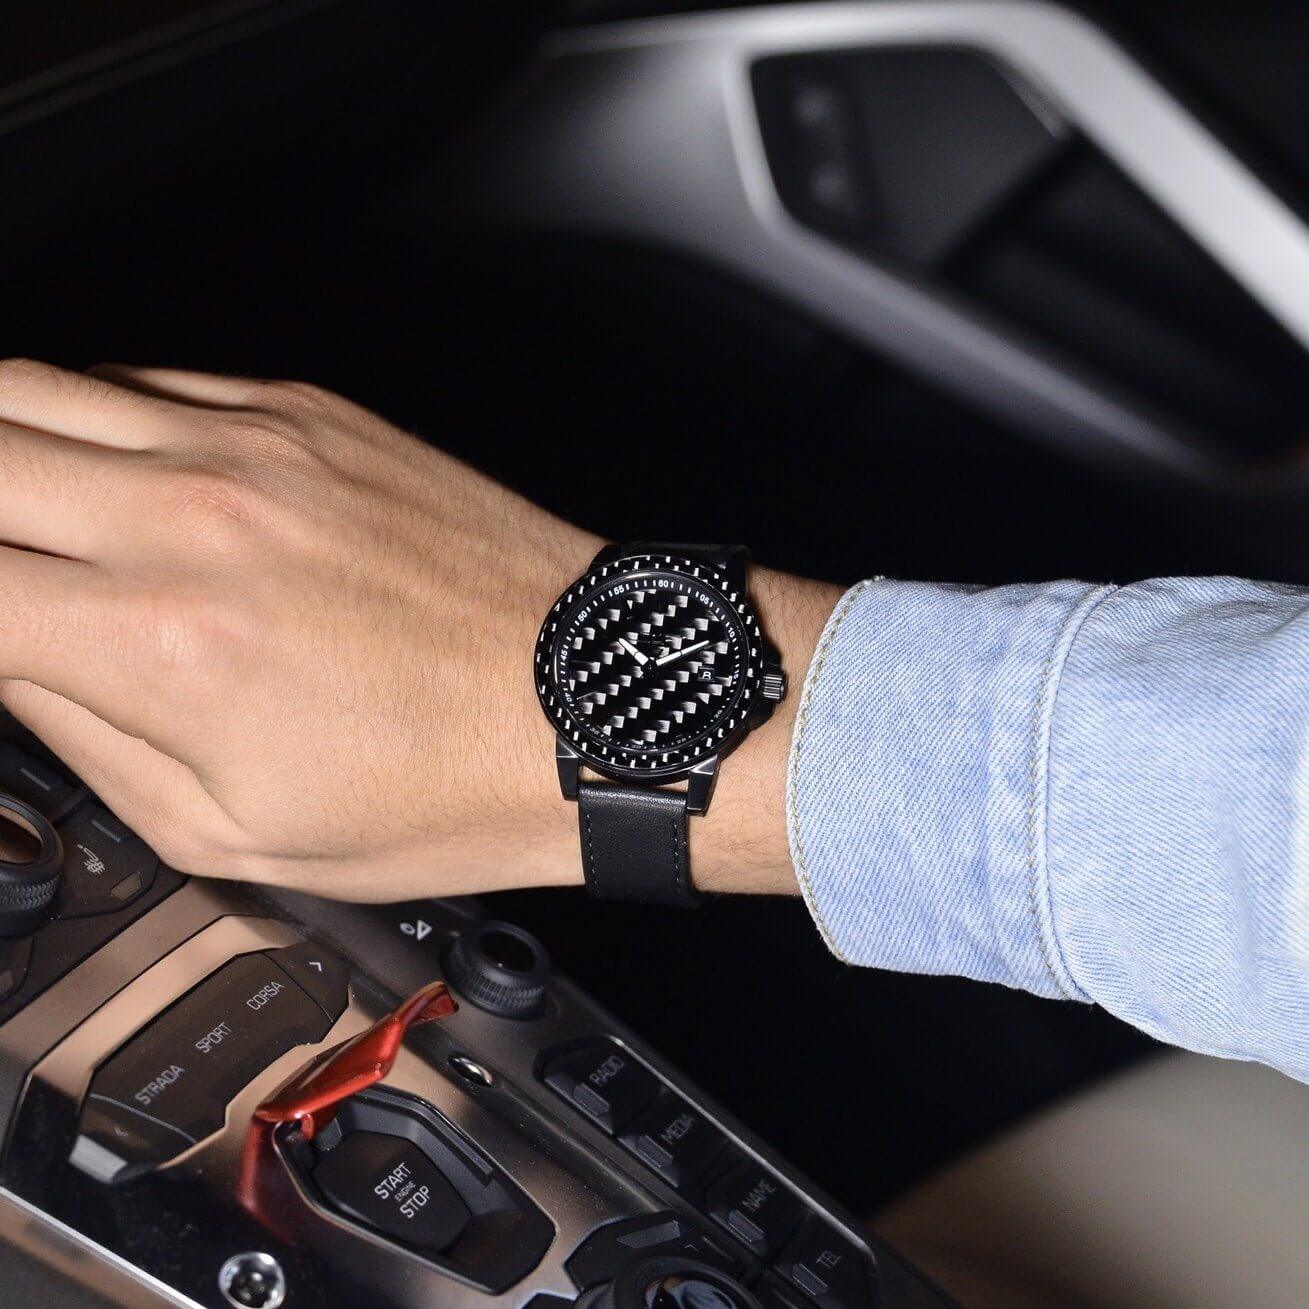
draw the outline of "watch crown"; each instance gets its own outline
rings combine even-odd
[[[786,674],[780,670],[765,672],[761,684],[761,693],[763,698],[775,702],[779,702],[785,697],[787,686]]]

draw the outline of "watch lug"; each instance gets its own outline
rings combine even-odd
[[[711,800],[716,782],[720,759],[716,756],[696,765],[688,774],[687,809],[688,814],[703,814],[707,809]]]
[[[614,561],[623,556],[624,547],[617,543],[612,543],[603,547],[592,560],[590,567],[592,569]]]
[[[580,755],[561,737],[557,736],[555,753],[558,776],[563,797],[568,800],[576,801],[578,797],[579,777],[581,765]]]

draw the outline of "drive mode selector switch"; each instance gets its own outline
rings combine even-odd
[[[275,1060],[295,1046],[317,1043],[327,1035],[333,1020],[276,962],[276,953],[239,955],[198,984],[135,1035],[95,1071],[81,1113],[80,1132],[70,1158],[73,1165],[103,1183],[121,1183],[161,1165],[222,1127],[232,1098]]]
[[[446,961],[449,983],[469,1002],[498,1016],[520,1019],[536,1017],[544,1007],[550,961],[543,947],[530,933],[511,924],[494,920],[483,920],[464,929],[449,950]]]
[[[17,936],[31,932],[45,919],[59,884],[63,866],[63,846],[58,834],[48,821],[25,801],[0,793],[0,936]]]

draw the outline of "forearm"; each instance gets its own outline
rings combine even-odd
[[[1309,596],[1293,589],[1211,578],[1147,583],[1117,591],[1075,583],[979,590],[887,582],[866,585],[837,608],[799,709],[803,721],[793,743],[792,834],[797,870],[815,918],[832,948],[849,962],[913,971],[955,973],[1097,1003],[1170,1042],[1210,1052],[1259,1059],[1309,1078],[1309,902],[1301,760],[1309,737]]]
[[[14,360],[0,365],[0,471],[6,494],[0,577],[8,619],[0,635],[0,697],[172,865],[195,874],[249,878],[373,901],[581,881],[577,811],[559,795],[551,726],[538,705],[531,651],[559,589],[586,569],[600,542],[344,400],[306,386],[121,368],[98,380]],[[1097,1002],[1165,1038],[1197,1048],[1264,1059],[1309,1078],[1309,788],[1301,762],[1309,736],[1309,606],[1305,592],[1227,580],[1148,583],[1119,592],[1075,583],[979,590],[886,582],[865,585],[841,599],[833,588],[755,569],[752,598],[791,680],[791,692],[725,762],[712,805],[689,823],[690,865],[700,889],[787,892],[799,885],[829,946],[852,963],[971,976]],[[691,650],[653,654],[656,667]]]
[[[767,723],[750,735],[722,769],[713,801],[706,814],[690,821],[690,849],[697,882],[702,889],[716,891],[795,894],[798,888],[789,848],[785,803],[788,759],[801,697],[800,691],[826,621],[841,596],[841,588],[777,572],[756,568],[751,583],[756,602],[789,675],[791,689]]]
[[[561,797],[552,729],[538,705],[532,658],[539,628],[563,587],[584,571],[602,542],[342,399],[308,386],[162,370],[109,368],[94,378],[16,359],[0,362],[0,476],[6,495],[0,578],[8,620],[0,636],[0,698],[171,863],[187,872],[293,885],[351,899],[382,900],[576,882],[582,878],[577,809]],[[793,889],[782,802],[794,696],[745,739],[724,769],[713,805],[689,824],[691,867],[701,889]],[[751,581],[761,616],[797,684],[836,592],[757,568]]]

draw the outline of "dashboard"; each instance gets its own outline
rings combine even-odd
[[[1123,27],[1082,6],[902,3],[710,6],[585,0],[568,6],[365,4],[358,0],[132,0],[112,5],[58,2],[9,13],[0,71],[2,350],[84,366],[107,356],[320,381],[392,415],[578,522],[613,537],[643,527],[687,539],[752,539],[771,564],[838,581],[873,572],[959,578],[1234,571],[1304,580],[1304,475],[1294,470],[1308,390],[1303,132],[1296,7],[1108,5]],[[189,880],[167,867],[36,742],[0,723],[0,792],[31,813],[0,837],[0,859],[47,884],[36,904],[7,905],[0,945],[0,1237],[29,1261],[0,1261],[16,1304],[497,1304],[552,1309],[668,1295],[688,1309],[849,1309],[947,1300],[660,1054],[667,1048],[862,1211],[998,1128],[1143,1049],[1108,1019],[941,983],[841,971],[776,905],[711,906],[693,926],[558,910],[443,902],[370,909]],[[266,1098],[438,977],[450,983],[459,1012],[413,1030],[390,1072],[313,1141],[282,1127],[252,1163],[251,1121]],[[723,468],[725,440],[752,452],[721,480],[715,516],[615,459],[594,460],[580,488],[539,429],[561,412],[590,449],[624,428],[698,468]],[[784,958],[790,984],[760,1018],[760,963]],[[547,961],[552,953],[629,1016],[621,1023]],[[676,977],[632,973],[630,958],[677,957]],[[1255,215],[1269,241],[1244,240],[1230,204]],[[632,1289],[643,1257],[683,1260]],[[859,1080],[867,1098],[831,1094],[831,1077]],[[1145,121],[1121,113],[1122,96],[1143,100]]]
[[[948,1305],[945,1297],[551,966],[546,946],[519,926],[486,918],[478,903],[454,901],[363,907],[186,878],[167,867],[32,739],[13,726],[0,733],[0,953],[0,1108],[7,1126],[0,1176],[0,1235],[51,1269],[122,1305],[278,1306],[347,1304],[695,1309],[867,1309]],[[352,1082],[319,1118],[258,1116],[309,1074],[353,1058]],[[393,1040],[387,1015],[441,978],[458,1008]],[[359,1053],[378,1031],[390,1041],[385,1062]]]

